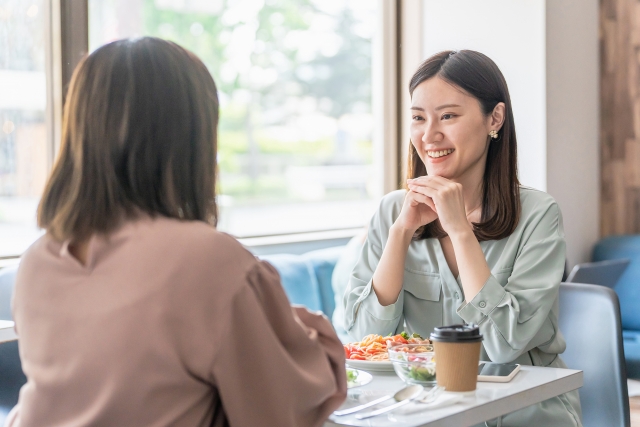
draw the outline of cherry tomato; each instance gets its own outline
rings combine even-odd
[[[400,343],[407,344],[408,342],[406,339],[399,334],[398,335],[392,336],[391,339],[392,341]]]

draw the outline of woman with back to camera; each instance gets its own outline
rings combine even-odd
[[[271,266],[256,259],[233,238],[215,230],[216,215],[215,190],[218,101],[215,83],[203,63],[194,55],[175,44],[154,37],[113,42],[95,51],[76,68],[65,105],[62,148],[39,207],[38,220],[47,233],[29,248],[22,259],[17,276],[13,308],[24,372],[28,378],[8,419],[9,426],[319,426],[346,397],[344,351],[327,318],[299,308],[291,309],[277,273]]]
[[[407,188],[385,195],[370,223],[367,240],[344,297],[346,330],[354,340],[372,333],[384,335],[406,330],[427,336],[438,326],[466,323],[477,323],[484,337],[481,360],[539,366],[566,367],[558,355],[565,350],[565,343],[558,331],[558,292],[565,261],[565,245],[561,213],[555,201],[544,192],[520,186],[517,176],[516,135],[509,93],[503,76],[493,61],[478,52],[464,50],[436,54],[423,62],[410,81],[412,123]],[[492,421],[486,425],[519,426],[581,426],[578,392],[573,391]]]

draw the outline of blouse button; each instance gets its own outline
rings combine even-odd
[[[455,299],[459,299],[459,295],[456,291],[454,294]]]
[[[484,308],[486,307],[486,303],[484,301],[480,301],[478,305],[479,305],[480,308]]]

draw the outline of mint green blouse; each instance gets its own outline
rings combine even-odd
[[[470,301],[466,301],[460,279],[453,276],[446,261],[439,240],[434,238],[413,241],[409,246],[404,269],[403,289],[394,304],[382,307],[372,289],[372,278],[385,246],[390,228],[401,211],[405,190],[399,190],[385,195],[370,223],[367,239],[351,276],[343,301],[345,309],[345,329],[355,341],[370,333],[386,335],[403,331],[416,332],[426,337],[438,326],[472,322],[478,324],[484,337],[480,360],[520,363],[524,365],[566,367],[558,355],[565,350],[566,345],[558,326],[558,293],[565,262],[565,244],[561,213],[556,202],[547,193],[521,186],[520,195],[522,209],[519,223],[511,236],[495,241],[485,241],[480,243],[492,274],[477,295]],[[543,425],[566,426],[581,426],[579,394],[574,391],[513,413],[486,425],[519,426]]]

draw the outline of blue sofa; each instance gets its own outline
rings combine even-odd
[[[272,264],[278,271],[281,277],[282,283],[291,303],[304,305],[311,310],[322,311],[331,319],[335,306],[334,293],[332,287],[332,274],[335,266],[343,250],[342,246],[311,251],[301,255],[285,254],[264,255],[259,257]]]
[[[6,417],[11,409],[17,402],[20,388],[27,381],[21,367],[17,341],[0,344],[0,425],[3,425]],[[10,304],[17,266],[6,267],[0,270],[0,320],[12,320]]]
[[[632,378],[640,378],[640,235],[626,235],[622,236],[612,236],[603,239],[595,245],[593,253],[593,261],[600,261],[626,258],[630,260],[629,265],[616,284],[614,289],[619,296],[623,334],[624,350],[627,368],[627,377]],[[594,345],[597,345],[598,337],[594,337]]]
[[[266,255],[259,257],[269,262],[280,272],[283,286],[292,304],[304,305],[312,310],[323,311],[330,319],[335,308],[334,294],[332,288],[332,276],[333,270],[344,248],[340,246],[312,251],[301,255],[283,254]],[[26,378],[21,368],[17,342],[0,344],[0,425],[4,425],[4,420],[12,407],[17,403],[20,387],[26,382]],[[10,304],[17,265],[0,269],[0,320],[12,320]]]

